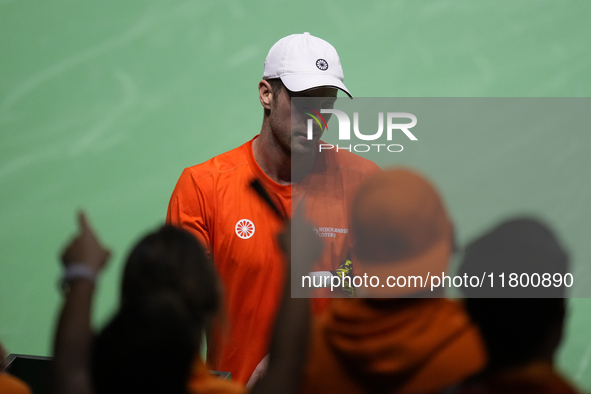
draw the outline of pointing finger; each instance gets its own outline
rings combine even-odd
[[[78,219],[79,229],[81,233],[85,233],[88,232],[92,233],[92,228],[90,225],[86,215],[84,211],[80,210],[78,213]]]

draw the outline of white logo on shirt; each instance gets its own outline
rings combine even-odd
[[[255,227],[254,223],[250,220],[246,219],[241,219],[236,223],[235,227],[235,231],[238,237],[242,239],[247,239],[251,237],[252,237],[255,232]]]

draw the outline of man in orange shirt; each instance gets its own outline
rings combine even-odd
[[[322,131],[316,129],[312,140],[307,139],[305,122],[297,113],[292,114],[290,99],[296,97],[320,98],[320,108],[333,108],[338,89],[351,96],[343,83],[344,77],[337,52],[329,43],[308,33],[285,36],[271,48],[265,62],[263,78],[259,83],[259,98],[265,112],[260,134],[242,146],[185,170],[178,181],[169,203],[167,221],[190,231],[207,246],[224,286],[228,326],[226,330],[217,330],[208,337],[208,363],[211,368],[231,372],[234,379],[245,384],[267,353],[269,339],[284,281],[284,267],[279,249],[274,240],[282,225],[282,218],[291,216],[292,199],[306,199],[306,215],[318,229],[335,229],[325,241],[325,250],[316,268],[319,272],[335,270],[348,258],[350,246],[348,208],[355,190],[368,174],[380,170],[374,163],[346,151],[335,152],[331,151],[317,152]],[[250,186],[253,179],[258,179],[281,214],[275,215]],[[312,306],[320,309],[322,301]]]

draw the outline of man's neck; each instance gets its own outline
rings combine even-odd
[[[292,157],[292,153],[277,145],[270,133],[266,133],[262,130],[260,136],[253,141],[253,153],[255,161],[266,175],[275,182],[281,185],[287,185],[301,181],[311,170],[314,166],[316,159],[316,152],[312,152],[304,157]]]

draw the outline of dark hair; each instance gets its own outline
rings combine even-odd
[[[267,79],[266,81],[271,85],[273,97],[275,98],[278,97],[281,92],[285,87],[283,83],[280,78],[274,78],[272,79]]]
[[[131,252],[127,260],[122,279],[121,306],[123,307],[141,302],[152,294],[162,291],[175,291],[183,301],[192,317],[202,324],[216,313],[220,304],[220,285],[213,266],[207,256],[205,249],[193,235],[187,231],[173,226],[164,226],[156,231],[144,237]]]
[[[508,283],[510,273],[526,274],[530,277],[536,273],[541,276],[545,273],[564,275],[568,270],[568,256],[549,228],[537,220],[529,218],[519,218],[504,222],[491,231],[472,242],[466,247],[459,271],[459,275],[478,276],[495,274],[493,288],[488,281],[481,287],[467,287],[462,290],[466,296],[465,305],[470,316],[480,329],[489,354],[489,369],[493,370],[522,365],[539,357],[548,350],[549,343],[554,341],[552,353],[558,344],[565,311],[565,286],[554,287],[554,283],[549,287],[511,287]],[[500,279],[497,274],[505,272],[505,287],[501,287]]]
[[[152,295],[130,307],[122,307],[94,340],[91,361],[92,386],[97,394],[159,393],[185,394],[194,359],[198,353],[199,338],[196,334],[195,322],[187,309],[184,301],[174,292],[161,292]]]

